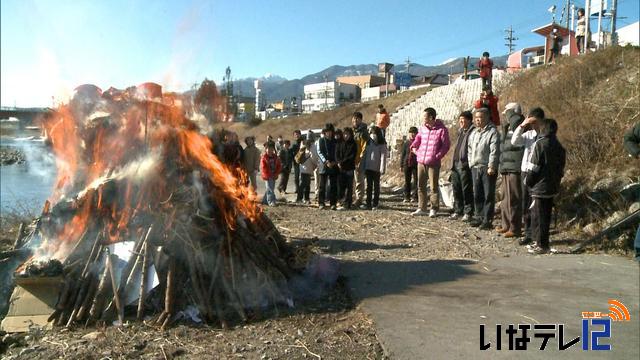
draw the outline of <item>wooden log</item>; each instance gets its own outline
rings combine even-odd
[[[118,319],[120,321],[120,325],[124,323],[124,316],[123,307],[120,300],[120,296],[118,295],[117,288],[115,280],[115,275],[113,267],[114,258],[118,257],[114,254],[110,254],[107,259],[107,264],[106,266],[109,271],[109,276],[111,280],[111,288],[114,294],[115,305],[116,307]]]
[[[175,296],[175,285],[176,260],[172,255],[169,260],[169,265],[167,273],[167,278],[165,296],[165,307],[164,312],[166,315],[164,321],[163,321],[160,329],[164,331],[170,323],[173,316]]]
[[[21,222],[12,248],[14,250],[20,248],[22,245],[22,239],[24,234],[24,230],[26,225],[24,222]]]
[[[104,308],[105,296],[110,285],[109,273],[109,269],[105,266],[104,270],[100,278],[100,282],[97,289],[95,296],[92,301],[91,310],[90,308],[88,323],[92,320],[97,319],[101,315]]]
[[[142,255],[143,259],[142,264],[141,283],[140,287],[138,304],[137,313],[137,320],[142,320],[144,315],[144,311],[146,294],[146,286],[148,274],[149,260],[150,255],[149,252],[149,242],[145,241],[143,248],[143,253]]]

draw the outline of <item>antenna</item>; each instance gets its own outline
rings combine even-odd
[[[406,64],[406,72],[409,73],[410,73],[410,59],[408,56],[405,62]]]
[[[506,37],[504,39],[508,42],[504,45],[507,46],[509,50],[509,54],[511,54],[515,48],[516,44],[514,41],[519,40],[519,39],[513,36],[514,32],[511,25],[510,25],[509,29],[505,30]]]

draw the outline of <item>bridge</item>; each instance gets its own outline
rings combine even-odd
[[[34,107],[28,108],[12,107],[0,106],[0,119],[7,119],[12,117],[16,118],[21,121],[19,123],[20,129],[23,129],[28,126],[33,126],[36,119],[38,119],[52,113],[54,111],[50,108],[46,108]]]

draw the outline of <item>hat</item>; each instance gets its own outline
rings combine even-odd
[[[520,104],[515,102],[511,102],[506,105],[502,113],[502,114],[506,114],[508,110],[514,110],[512,111],[518,114],[522,114],[520,113],[522,112]]]

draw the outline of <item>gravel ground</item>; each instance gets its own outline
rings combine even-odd
[[[0,345],[6,347],[3,358],[15,359],[30,358],[157,358],[161,359],[188,358],[300,359],[305,358],[375,359],[385,358],[376,337],[374,324],[357,306],[351,298],[344,278],[339,278],[336,288],[319,299],[298,304],[294,310],[281,309],[280,314],[268,314],[245,325],[225,330],[207,326],[179,325],[163,333],[143,324],[114,327],[35,332],[15,338],[9,336]],[[411,261],[429,259],[465,259],[476,261],[493,256],[509,256],[526,254],[526,249],[516,244],[517,240],[505,239],[494,232],[475,229],[458,220],[450,220],[446,211],[442,210],[437,218],[420,217],[416,218],[409,215],[416,205],[402,203],[400,194],[387,190],[381,198],[381,209],[374,211],[357,210],[349,211],[320,210],[316,207],[281,201],[278,206],[267,208],[267,213],[285,237],[306,256],[316,253],[351,262],[380,261]],[[552,246],[561,252],[576,241],[571,240],[571,234],[552,234]],[[11,238],[5,226],[3,237]]]

